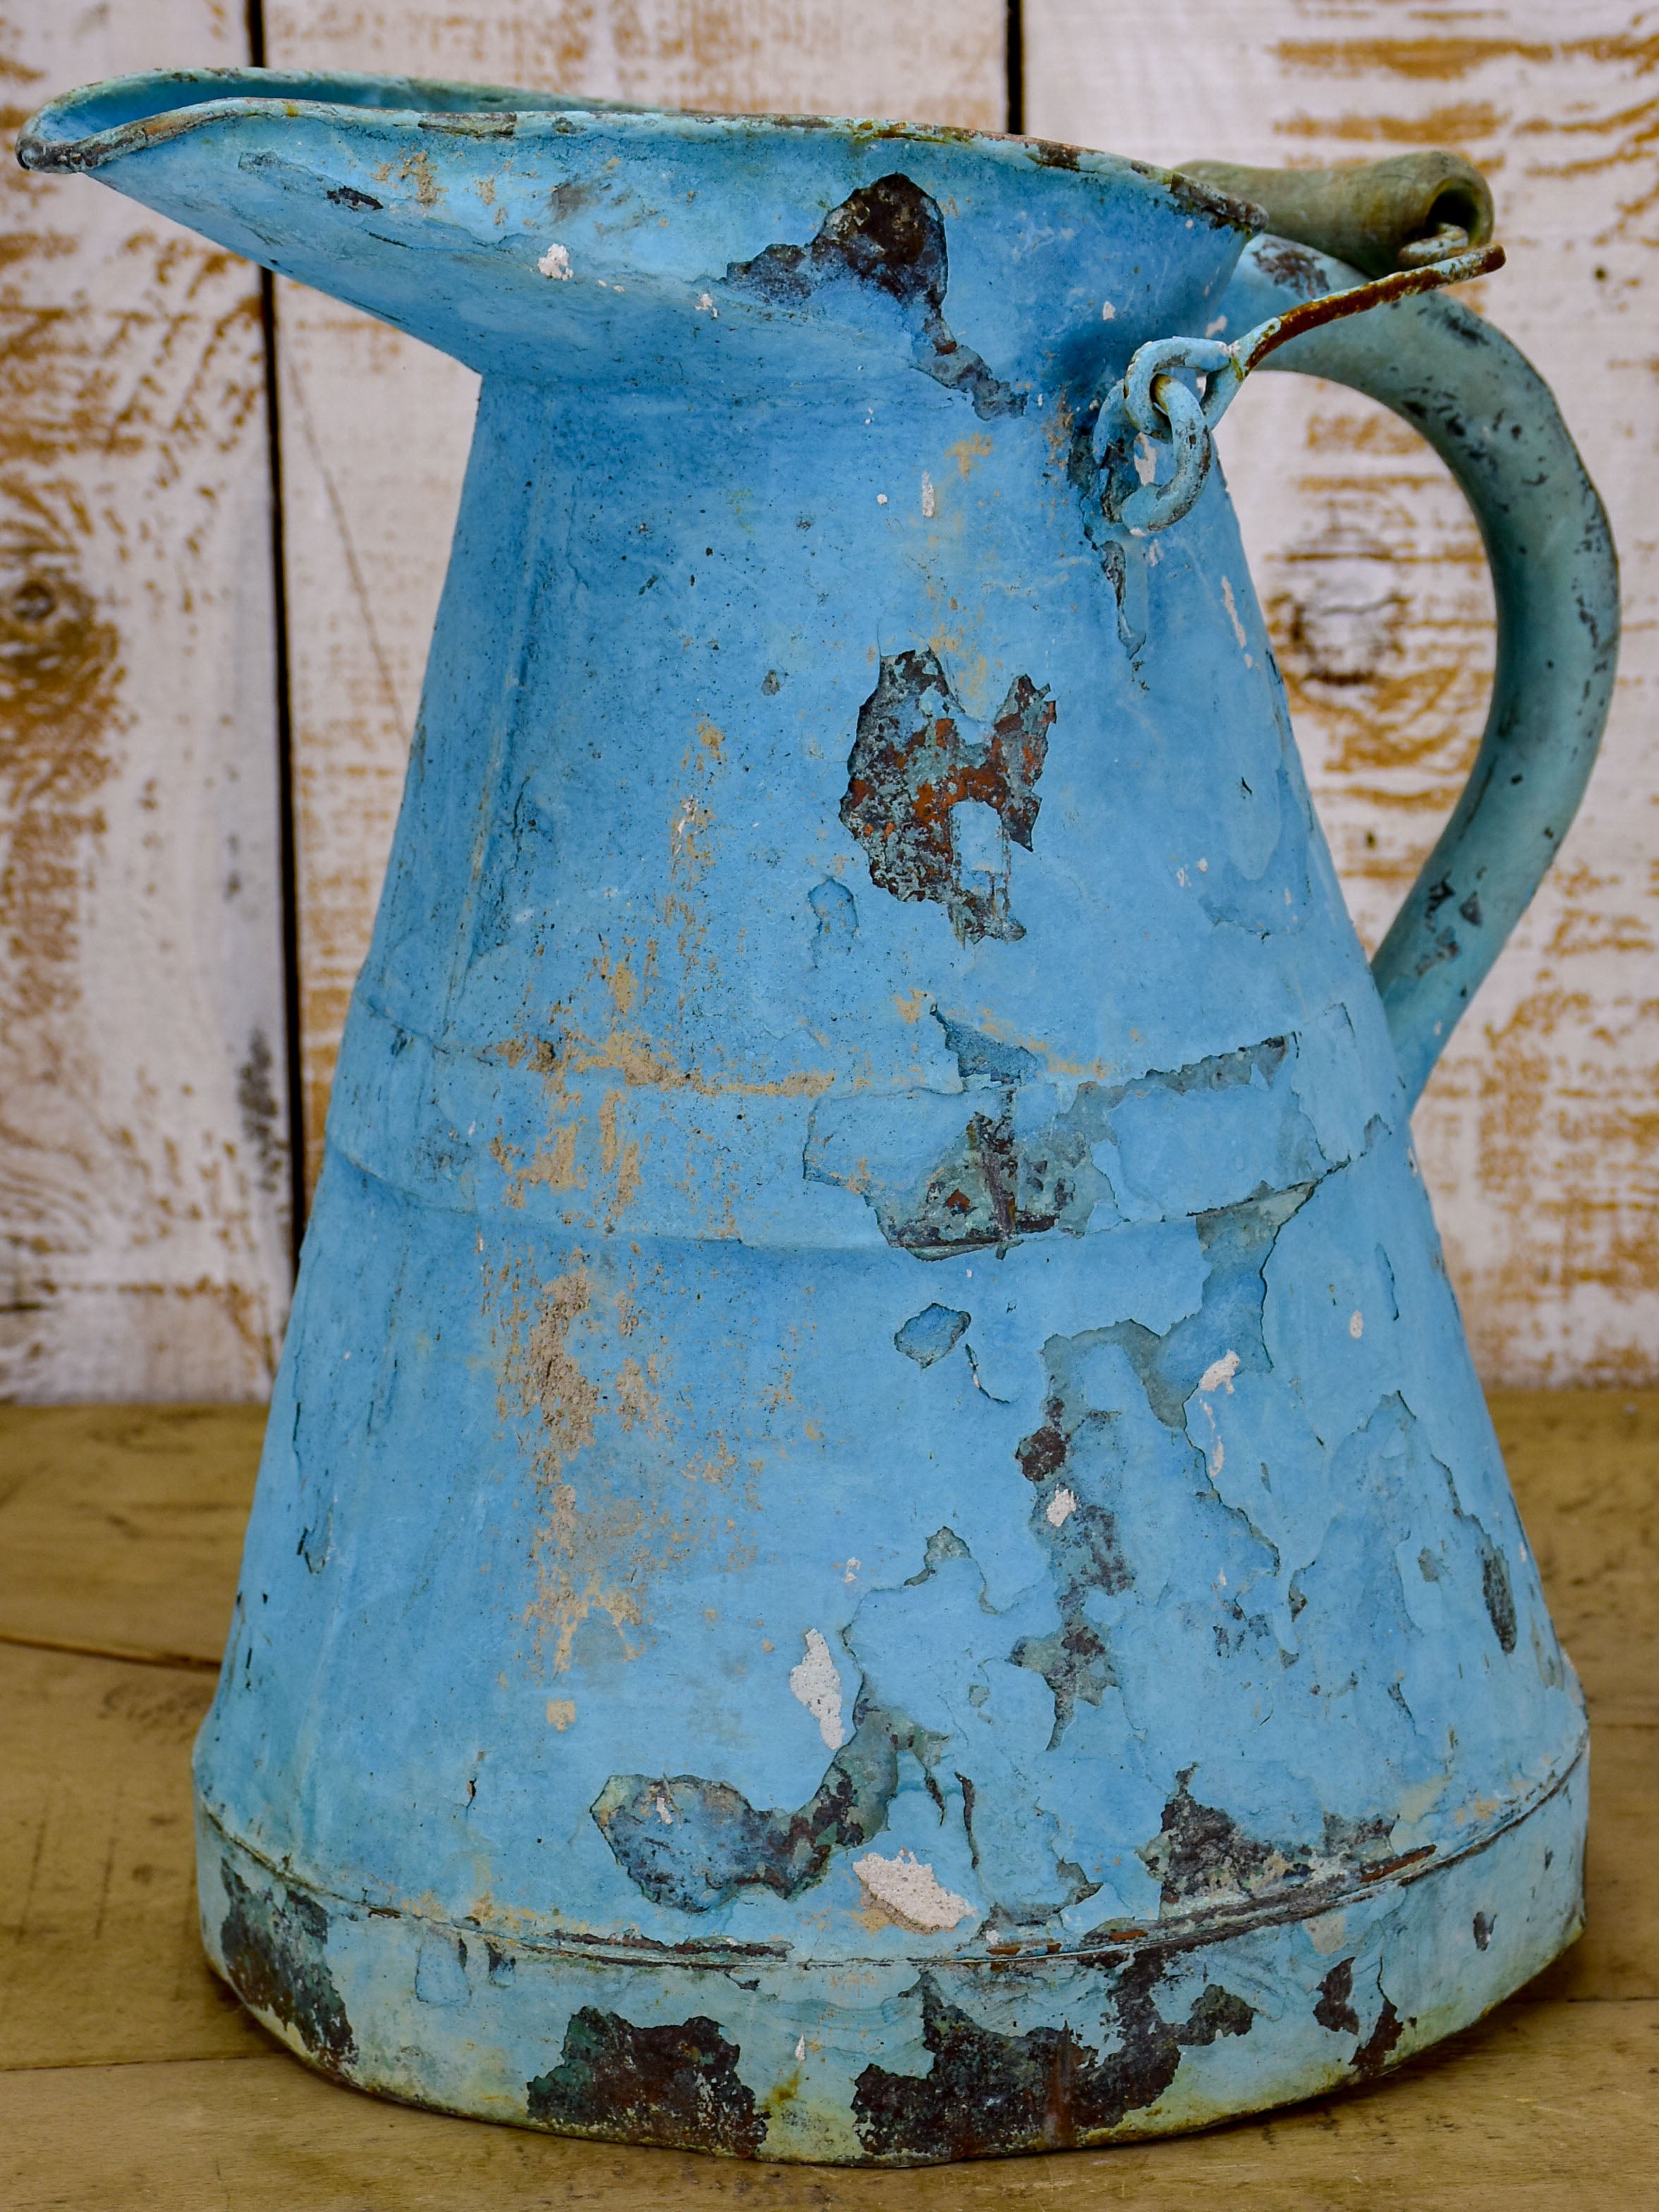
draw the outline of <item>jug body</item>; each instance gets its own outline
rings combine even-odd
[[[1205,326],[1248,234],[1248,213],[1127,168],[1087,206],[1075,172],[922,135],[778,134],[787,191],[745,149],[702,286],[653,264],[681,141],[667,128],[634,175],[630,255],[595,275],[573,227],[609,188],[556,185],[496,294],[462,299],[446,261],[422,312],[462,318],[484,376],[474,447],[386,893],[349,1018],[222,1680],[197,1758],[204,1936],[219,1970],[313,2064],[397,2096],[539,2126],[764,2156],[907,2163],[1170,2131],[1370,2075],[1476,2015],[1550,1958],[1577,1926],[1585,1765],[1583,1707],[1553,1632],[1447,1284],[1382,1010],[1316,824],[1224,486],[1215,474],[1178,531],[1140,538],[1091,506],[1087,397],[1151,330]],[[538,354],[526,300],[562,317]]]
[[[1403,1925],[1435,1957],[1443,2009],[1543,1961],[1576,1906],[1579,1720],[1456,1325],[1376,998],[1316,832],[1223,487],[1164,544],[1091,543],[1045,407],[990,422],[913,371],[895,392],[735,397],[489,380],[398,848],[349,1030],[224,1691],[201,1751],[207,1925],[240,1987],[258,1868],[329,1869],[324,1956],[365,2072],[421,2094],[568,2125],[793,2156],[915,2158],[1193,2123],[1234,2106],[1267,2039],[1304,2089],[1366,2069],[1438,2022],[1391,1957]],[[1519,1853],[1537,1903],[1483,1952],[1476,1933],[1510,1893]],[[1042,2053],[1070,2035],[1079,2081],[1056,2117]],[[1012,2142],[975,2132],[985,2092],[1014,2103]]]

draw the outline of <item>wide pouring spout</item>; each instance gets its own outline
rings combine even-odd
[[[84,172],[228,247],[380,317],[478,369],[544,378],[595,373],[678,384],[690,374],[741,386],[831,373],[836,354],[853,374],[892,362],[966,392],[981,416],[1014,410],[1032,384],[1103,375],[1147,336],[1203,325],[1260,215],[1189,180],[1105,155],[941,129],[855,122],[677,114],[495,87],[247,70],[153,74],[86,88],[49,105],[25,127],[18,155],[29,169]]]

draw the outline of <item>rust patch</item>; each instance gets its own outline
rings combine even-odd
[[[913,331],[913,365],[938,382],[969,398],[977,416],[985,420],[1024,413],[1027,398],[995,376],[981,356],[957,338],[944,319],[943,304],[948,283],[948,254],[944,219],[937,203],[902,173],[893,173],[856,191],[830,211],[807,245],[775,244],[749,261],[729,265],[725,283],[734,291],[782,307],[804,307],[824,288],[848,281],[872,285],[892,299]]]
[[[1494,1632],[1506,1656],[1514,1654],[1516,1641],[1516,1617],[1508,1565],[1500,1549],[1480,1530],[1483,1597]]]
[[[1079,149],[1067,143],[1036,139],[1026,140],[1024,149],[1028,159],[1039,167],[1076,172],[1079,167]]]
[[[1041,804],[1037,793],[1056,710],[1048,691],[1024,674],[1014,680],[987,736],[975,736],[934,652],[923,648],[882,657],[878,687],[861,708],[839,818],[864,847],[873,882],[902,902],[933,900],[945,907],[959,940],[1018,939],[1025,932],[1009,908],[1010,842],[1029,851]],[[981,817],[977,849],[970,849],[957,811],[967,803],[990,811],[995,829]]]
[[[1314,2017],[1319,2025],[1332,2033],[1349,2033],[1358,2039],[1361,2026],[1351,2002],[1353,1960],[1350,1958],[1339,1961],[1320,1983],[1320,1996],[1314,2007]]]
[[[619,2016],[589,2007],[576,2012],[567,2028],[559,2066],[526,2083],[530,2119],[566,2132],[615,2137],[664,2147],[754,2157],[764,2141],[767,2123],[736,2070],[741,2047],[726,2040],[714,2021],[698,2015],[676,2025],[641,2028]]]
[[[1381,2011],[1370,2035],[1355,2052],[1351,2066],[1357,2079],[1366,2081],[1376,2079],[1384,2069],[1390,2056],[1404,2033],[1404,2026],[1391,2000],[1384,1995]]]
[[[608,1617],[626,1646],[626,1632],[641,1620],[639,1603],[626,1568],[606,1574],[606,1561],[640,1540],[644,1516],[640,1509],[612,1505],[597,1514],[580,1511],[577,1493],[563,1471],[592,1444],[602,1395],[571,1352],[568,1333],[590,1307],[591,1293],[586,1274],[576,1269],[542,1286],[532,1317],[515,1286],[511,1291],[507,1313],[509,1337],[499,1405],[503,1419],[521,1410],[537,1422],[532,1464],[544,1504],[544,1516],[532,1542],[538,1590],[532,1610],[538,1646],[550,1646],[555,1672],[568,1667],[577,1631],[596,1609]],[[620,1394],[614,1410],[626,1429],[637,1417],[630,1395]]]
[[[736,1454],[723,1435],[698,1431],[696,1449],[678,1458],[678,1483],[659,1486],[647,1472],[671,1446],[680,1417],[662,1385],[660,1340],[641,1355],[624,1348],[641,1321],[628,1288],[599,1293],[579,1264],[540,1286],[527,1287],[519,1267],[511,1263],[485,1279],[484,1307],[498,1347],[497,1413],[505,1427],[516,1429],[536,1492],[530,1547],[535,1591],[522,1615],[540,1658],[555,1674],[569,1668],[584,1626],[608,1620],[621,1657],[632,1660],[647,1646],[649,1595],[658,1576],[701,1546],[729,1568],[750,1562],[752,1547],[730,1510],[745,1480]],[[653,1440],[649,1445],[626,1443],[641,1431]],[[751,1486],[742,1493],[750,1513],[757,1501]]]
[[[1227,228],[1258,234],[1267,228],[1267,219],[1262,210],[1253,203],[1176,170],[1168,176],[1167,187],[1176,204],[1217,229]]]
[[[1284,240],[1268,238],[1258,248],[1255,257],[1257,267],[1271,281],[1297,290],[1305,300],[1320,296],[1327,289],[1327,280],[1310,249]]]
[[[1248,2002],[1217,1984],[1206,1985],[1182,2022],[1166,2021],[1153,2002],[1164,1963],[1148,1956],[1126,1966],[1107,1999],[1101,2041],[1116,2045],[1103,2056],[1066,2026],[1011,2036],[984,2028],[944,1997],[932,1976],[921,1978],[923,2040],[933,2057],[933,2069],[922,2076],[892,2073],[872,2063],[857,2078],[854,2101],[855,2124],[866,2153],[896,2160],[925,2162],[1066,2148],[1098,2139],[1117,2126],[1127,2113],[1153,2105],[1175,2080],[1184,2049],[1249,2033],[1255,2014]]]
[[[294,1890],[261,1897],[240,1880],[227,1861],[221,1860],[221,1876],[229,1906],[219,1932],[227,1973],[237,1992],[251,2008],[276,2018],[299,2037],[313,2062],[324,2071],[342,2079],[357,2056],[355,2035],[325,1957],[329,1916],[314,1900]]]
[[[1249,1837],[1226,1813],[1195,1800],[1189,1790],[1192,1768],[1179,1776],[1176,1792],[1164,1808],[1160,1835],[1138,1854],[1161,1884],[1164,1905],[1246,1895],[1287,1879],[1306,1878],[1312,1869],[1307,1861],[1296,1861],[1274,1846]]]
[[[1041,1674],[1054,1698],[1054,1717],[1049,1747],[1058,1746],[1079,1701],[1097,1706],[1117,1680],[1106,1644],[1087,1617],[1085,1604],[1091,1589],[1115,1595],[1133,1586],[1134,1574],[1122,1548],[1117,1516],[1108,1506],[1069,1489],[1059,1493],[1052,1486],[1064,1477],[1074,1432],[1089,1425],[1109,1431],[1113,1415],[1068,1409],[1064,1392],[1055,1391],[1045,1404],[1043,1425],[1017,1445],[1015,1455],[1023,1474],[1038,1491],[1029,1517],[1031,1532],[1049,1558],[1049,1571],[1061,1626],[1048,1635],[1020,1638],[1009,1655],[1012,1662]],[[1057,1496],[1063,1510],[1054,1510]]]

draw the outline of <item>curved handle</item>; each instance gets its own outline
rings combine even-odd
[[[1285,342],[1266,366],[1334,380],[1381,401],[1417,428],[1448,465],[1474,511],[1489,556],[1497,603],[1498,663],[1486,729],[1468,785],[1371,963],[1410,1102],[1415,1103],[1450,1033],[1553,860],[1584,790],[1609,708],[1619,644],[1618,568],[1607,518],[1546,383],[1515,347],[1487,323],[1443,293],[1398,299],[1356,319],[1325,323]],[[1221,306],[1231,328],[1259,324],[1351,283],[1354,273],[1330,258],[1267,237],[1248,247]]]

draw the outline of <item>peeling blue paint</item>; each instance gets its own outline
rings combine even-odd
[[[896,1347],[921,1367],[930,1366],[953,1349],[972,1322],[970,1314],[934,1304],[921,1310],[901,1326],[893,1337]]]
[[[922,130],[655,116],[512,92],[236,75],[141,80],[60,102],[24,135],[37,165],[85,167],[226,244],[368,307],[483,371],[477,434],[384,902],[352,1007],[223,1675],[197,1756],[204,1933],[214,1964],[301,2055],[365,2088],[537,2126],[768,2157],[908,2162],[1167,2132],[1369,2077],[1480,2014],[1571,1941],[1579,1917],[1585,1730],[1469,1361],[1411,1146],[1397,1042],[1420,1080],[1419,998],[1379,1000],[1320,839],[1222,481],[1156,539],[1106,520],[1091,451],[1095,409],[1141,343],[1262,306],[1248,210],[1112,157]],[[1494,932],[1510,908],[1449,866],[1424,929]]]

